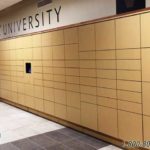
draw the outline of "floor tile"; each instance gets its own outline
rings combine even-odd
[[[72,137],[65,135],[57,131],[54,131],[46,133],[46,137],[47,136],[57,141],[62,142],[70,141],[72,138]]]
[[[2,130],[0,140],[0,144],[4,144],[9,142],[18,140],[23,138],[25,137],[23,137],[17,133],[13,131],[9,130],[10,131],[5,131],[3,132]]]
[[[22,150],[45,150],[41,147],[40,147],[36,144],[27,139],[25,139],[11,143],[14,145],[18,148]]]
[[[98,149],[101,150],[124,150],[122,149],[112,145],[111,145]]]
[[[87,143],[92,146],[98,149],[101,148],[105,147],[111,144],[108,143],[103,141],[101,141],[99,140],[90,136],[84,135],[86,136],[82,136],[77,139],[80,140],[82,142]]]
[[[65,146],[65,145],[59,144],[61,145],[56,145],[48,148],[45,150],[73,150],[70,148]]]
[[[1,146],[0,145],[0,150],[19,150],[17,147],[10,143],[6,144],[5,144]]]
[[[63,128],[65,129],[61,129],[57,131],[68,136],[70,136],[76,138],[80,137],[86,135],[82,133],[81,133],[70,128]]]
[[[32,136],[41,134],[52,131],[64,128],[64,126],[58,124],[43,118],[17,108],[6,104],[1,102],[0,103],[0,121],[1,119],[0,128],[1,137],[0,141],[0,145],[3,144],[21,139],[27,138]]]
[[[22,127],[14,130],[14,132],[15,132],[20,135],[24,138],[30,137],[36,135],[40,134],[41,133],[33,129],[28,126],[24,126],[26,127]]]
[[[78,140],[71,140],[73,141],[69,141],[63,144],[70,148],[74,150],[97,150],[97,149],[85,143],[81,142]]]
[[[48,148],[52,146],[59,145],[59,143],[52,139],[48,137],[44,134],[42,135],[40,135],[29,138],[29,140],[30,140],[40,146],[44,148]]]
[[[40,133],[45,133],[46,132],[53,131],[64,128],[64,126],[59,125],[55,123],[48,121],[46,122],[44,122],[33,124],[31,126],[32,129],[38,131]]]

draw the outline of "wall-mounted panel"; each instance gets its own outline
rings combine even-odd
[[[119,70],[123,69],[121,70],[141,70],[141,61],[139,60],[117,60],[117,69]]]
[[[148,48],[144,49],[142,49],[142,81],[150,81],[150,65],[149,67],[150,61],[149,57],[150,55],[150,49]]]
[[[142,88],[143,92],[142,90],[143,94],[143,113],[146,115],[150,115],[150,111],[149,107],[150,103],[150,91],[149,93],[150,89],[150,83],[144,83],[143,81],[142,86]]]
[[[126,81],[118,80],[117,83],[117,88],[120,90],[133,91],[137,92],[141,92],[141,83],[140,82]]]
[[[94,25],[85,25],[87,26],[83,26],[79,27],[79,49],[80,51],[84,51],[95,50],[95,30]]]
[[[78,43],[78,28],[68,28],[70,29],[65,29],[64,32],[65,44],[73,44]]]
[[[44,112],[47,114],[54,115],[54,102],[49,102],[51,101],[44,100]]]
[[[112,108],[118,109],[117,108],[117,100],[115,99],[104,97],[98,97],[97,100],[98,105],[107,107]]]
[[[67,107],[67,120],[76,124],[80,124],[81,120],[80,122],[80,110],[78,109],[76,109],[72,107]]]
[[[115,49],[115,23],[113,19],[112,21],[108,21],[95,24],[96,32],[96,50],[102,50]]]
[[[142,105],[140,104],[130,102],[119,100],[118,101],[118,109],[126,111],[135,113],[142,114]]]
[[[134,48],[139,48],[140,46],[140,16],[138,15],[135,16],[127,17],[119,19],[116,20],[116,45],[117,49],[121,49]]]
[[[141,71],[137,71],[127,70],[118,70],[117,73],[117,79],[119,80],[123,80],[136,81],[141,81]]]
[[[124,59],[127,60],[125,59],[131,60],[129,59],[133,60],[136,59],[134,60],[138,59],[141,59],[140,49],[127,49],[125,50],[118,50],[116,51],[117,59]]]
[[[118,111],[118,122],[119,134],[119,138],[126,141],[141,141],[142,143],[142,115],[138,115],[136,114],[123,111]]]
[[[122,100],[129,101],[137,103],[141,103],[142,95],[141,93],[129,91],[117,90],[117,93],[118,99]]]
[[[141,46],[144,47],[150,47],[150,27],[149,29],[150,23],[150,18],[149,20],[150,16],[150,13],[145,13],[141,15]]]
[[[150,139],[150,134],[149,132],[150,128],[149,130],[150,126],[150,117],[146,116],[143,117],[144,121],[144,140],[147,141]],[[148,145],[147,144],[147,146],[148,146]]]
[[[98,107],[98,122],[99,126],[98,124],[99,130],[100,132],[110,135],[114,137],[118,137],[118,133],[117,124],[118,120],[117,119],[117,111],[118,110],[105,107],[100,107],[102,106]]]
[[[81,106],[81,124],[84,126],[94,130],[97,130],[97,106],[92,104],[84,103],[82,101]]]
[[[56,117],[63,119],[67,119],[67,107],[64,105],[59,104],[55,103],[55,108],[54,106],[55,113],[54,113]]]

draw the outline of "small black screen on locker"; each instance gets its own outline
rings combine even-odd
[[[31,63],[26,63],[26,73],[31,74]]]

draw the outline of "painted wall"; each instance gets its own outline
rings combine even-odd
[[[0,19],[0,38],[9,37],[26,33],[29,33],[38,31],[42,31],[48,29],[59,27],[86,21],[89,20],[95,19],[112,15],[116,15],[116,2],[113,0],[105,1],[107,0],[54,0],[53,3],[40,8],[37,8],[37,4],[34,3],[31,5],[18,10],[11,14],[5,15],[5,17]],[[32,22],[33,28],[31,25],[29,28],[29,20],[30,20],[29,16],[32,16]],[[60,12],[59,15],[59,22],[57,19],[58,16],[56,12]],[[26,30],[23,30],[23,23],[24,25]],[[35,18],[36,13],[40,14]],[[39,27],[37,27],[38,25],[37,19],[38,21],[39,19]],[[50,9],[50,13],[46,12]],[[49,23],[49,22],[49,17],[51,21],[51,23]],[[61,10],[60,8],[61,5]],[[42,17],[43,14],[43,19]]]
[[[150,7],[150,0],[146,0],[146,7]]]

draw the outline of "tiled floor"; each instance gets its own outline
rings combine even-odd
[[[47,120],[29,113],[13,107],[3,103],[0,103],[0,150],[100,150],[122,150],[118,148],[107,143],[86,135],[68,128],[66,128],[56,123]]]
[[[14,141],[28,137],[40,134],[51,131],[57,130],[63,128],[65,128],[64,127],[60,125],[42,118],[34,115],[30,113],[26,112],[11,106],[3,103],[0,103],[0,140],[0,144],[3,144],[12,141]]]

